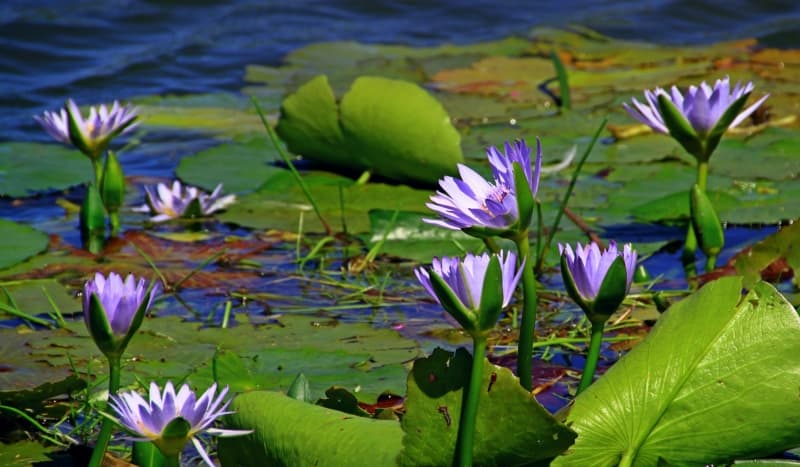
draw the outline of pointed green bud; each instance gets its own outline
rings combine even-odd
[[[478,318],[473,311],[466,308],[459,298],[455,294],[445,280],[435,273],[430,274],[431,285],[441,305],[469,334],[474,335],[478,332],[480,327]]]
[[[80,221],[81,239],[84,246],[91,252],[95,254],[99,253],[102,249],[105,235],[105,211],[102,200],[96,185],[90,184],[87,189],[84,200],[81,206],[80,215]]]
[[[657,95],[659,109],[665,125],[669,131],[670,135],[682,145],[687,152],[699,160],[707,160],[707,156],[704,147],[702,139],[696,132],[690,123],[678,109],[674,105],[667,95],[662,94]]]
[[[109,213],[118,212],[124,201],[125,185],[125,180],[121,165],[113,151],[108,151],[105,161],[101,185],[101,194],[105,207]]]
[[[503,279],[500,261],[497,255],[492,255],[488,264],[484,279],[478,313],[478,327],[481,332],[487,332],[493,329],[498,320],[503,308],[504,295],[503,288]]]
[[[712,203],[704,191],[696,183],[692,188],[690,194],[691,222],[698,242],[701,249],[707,257],[716,257],[724,246],[724,232],[721,224]]]
[[[309,381],[301,371],[297,376],[287,391],[287,396],[294,399],[310,403],[314,401],[311,395]]]

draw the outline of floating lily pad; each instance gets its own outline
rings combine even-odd
[[[29,226],[17,223],[4,219],[0,219],[0,236],[3,240],[3,246],[0,252],[0,269],[6,268],[14,265],[45,250],[49,243],[49,239],[47,235]]]
[[[383,241],[380,252],[399,257],[411,259],[425,263],[429,263],[433,257],[454,256],[476,251],[483,247],[483,242],[460,231],[450,230],[424,223],[423,218],[436,219],[435,213],[424,214],[412,212],[399,212],[396,217],[394,211],[378,209],[369,212],[369,217],[371,224],[371,233],[367,242],[371,246]]]
[[[575,433],[559,422],[536,401],[535,397],[521,387],[518,380],[508,368],[496,366],[485,360],[484,364],[481,396],[476,422],[473,452],[475,465],[526,465],[555,457],[569,447],[575,438]],[[416,361],[408,379],[408,392],[405,404],[406,412],[402,420],[404,433],[403,449],[398,463],[402,466],[433,466],[452,465],[464,388],[469,380],[472,357],[465,349],[459,348],[455,354],[437,348],[430,357]]]
[[[136,101],[137,107],[143,123],[144,127],[169,128],[198,131],[229,137],[240,136],[263,135],[263,126],[249,101],[240,97],[228,94],[210,94],[206,95],[193,95],[178,97],[173,96],[144,98]]]
[[[226,465],[267,465],[278,466],[319,465],[348,467],[353,466],[384,466],[393,465],[401,447],[402,431],[398,422],[354,416],[297,400],[275,392],[258,391],[240,395],[234,399],[230,409],[236,412],[226,418],[226,426],[238,429],[254,430],[248,436],[220,438],[218,451],[221,462]]]
[[[355,184],[348,178],[329,175],[322,173],[313,173],[305,177],[311,193],[327,220],[336,227],[340,227],[340,220],[343,219],[349,232],[353,233],[366,232],[370,229],[369,211],[373,209],[400,210],[418,209],[423,210],[431,191],[414,189],[403,185],[391,185],[379,183]],[[303,229],[307,232],[319,232],[323,230],[311,206],[289,173],[285,171],[276,174],[265,182],[261,189],[240,199],[224,213],[219,216],[220,220],[255,229],[277,229],[293,232],[298,229],[300,214],[303,214]]]
[[[70,149],[54,144],[20,143],[0,143],[0,196],[20,197],[31,196],[38,193],[64,189],[85,183],[91,180],[93,176],[93,169],[88,158],[75,149]]]
[[[270,176],[282,170],[271,163],[278,157],[273,144],[265,137],[252,139],[242,143],[225,143],[210,149],[182,158],[176,170],[177,175],[185,182],[202,188],[208,191],[214,190],[218,184],[222,183],[224,192],[229,193],[247,193],[255,190],[263,184]]]
[[[33,465],[42,465],[49,464],[53,462],[52,452],[57,448],[50,446],[46,446],[41,443],[26,440],[11,444],[6,444],[0,445],[0,465],[11,467],[27,467]]]
[[[443,175],[455,172],[457,163],[462,161],[459,135],[450,123],[450,119],[439,102],[418,86],[409,82],[364,76],[356,79],[337,107],[326,77],[315,78],[286,99],[281,111],[281,118],[276,129],[291,151],[324,163],[355,171],[370,170],[381,176],[399,181],[412,180],[434,183]]]
[[[247,323],[231,328],[201,328],[197,323],[187,323],[176,317],[166,317],[146,320],[128,348],[123,361],[123,384],[130,384],[136,379],[181,380],[188,376],[199,387],[206,387],[213,381],[211,363],[218,347],[247,359],[247,366],[255,370],[261,388],[286,390],[299,372],[305,373],[311,381],[313,391],[319,394],[332,384],[338,384],[374,398],[385,390],[402,392],[406,374],[405,363],[418,356],[418,348],[415,342],[402,338],[395,331],[375,329],[365,324],[349,324],[335,320],[288,314],[270,324],[257,326]],[[108,368],[81,321],[68,323],[67,329],[23,333],[14,329],[0,329],[0,338],[3,361],[13,365],[14,372],[0,372],[0,390],[15,390],[33,388],[45,382],[60,382],[70,375],[72,366],[82,372],[90,367],[94,373],[104,374]]]
[[[10,306],[12,302],[22,311],[31,315],[45,315],[49,313],[55,313],[56,309],[63,315],[73,314],[81,310],[80,303],[69,290],[54,279],[36,279],[32,280],[25,280],[5,282],[0,282],[0,287],[5,291],[0,293],[0,302]],[[10,296],[10,300],[5,297],[6,293]],[[0,311],[0,316],[4,312]]]

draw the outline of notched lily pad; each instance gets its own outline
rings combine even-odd
[[[53,144],[21,143],[0,143],[0,196],[21,197],[31,196],[38,193],[64,189],[88,182],[92,177],[93,171],[89,159],[76,150],[72,150]]]
[[[326,164],[353,171],[370,170],[384,177],[400,181],[413,180],[434,184],[442,175],[455,173],[456,164],[463,161],[460,145],[460,137],[441,104],[415,83],[376,77],[363,76],[356,79],[337,107],[333,92],[323,75],[309,82],[285,100],[276,130],[291,151]]]
[[[45,234],[29,226],[0,218],[0,238],[2,238],[3,246],[0,250],[0,269],[7,268],[23,261],[43,251],[48,247],[49,241],[49,237]]]
[[[508,368],[500,367],[484,361],[482,392],[475,429],[474,459],[475,465],[519,465],[540,462],[554,457],[571,445],[576,436],[574,432],[554,419],[552,415],[538,403],[534,397],[520,386],[518,380]],[[404,433],[403,449],[397,463],[403,466],[431,466],[452,465],[464,387],[469,379],[472,357],[461,347],[454,354],[437,348],[430,357],[417,360],[408,378],[408,395],[405,403],[406,413],[402,420]]]

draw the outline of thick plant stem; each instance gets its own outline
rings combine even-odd
[[[103,175],[103,164],[100,157],[92,159],[95,176],[95,183],[98,188],[100,188]]]
[[[528,231],[527,229],[514,239],[518,252],[517,261],[524,261],[522,274],[523,294],[524,298],[522,320],[519,333],[517,364],[517,369],[521,386],[530,392],[532,388],[532,359],[536,320],[537,306],[537,299],[536,284],[533,270],[534,262],[530,256],[530,246],[528,238]]]
[[[466,394],[460,416],[456,451],[453,464],[456,467],[471,467],[472,463],[474,432],[482,386],[482,376],[487,343],[487,338],[483,336],[473,337],[473,352],[472,365],[469,385],[465,388]]]
[[[635,461],[635,455],[634,453],[630,451],[625,451],[627,452],[624,452],[622,457],[619,462],[618,467],[631,467],[633,464],[634,459]]]
[[[166,467],[180,467],[181,463],[180,462],[180,454],[176,454],[178,455],[170,456],[165,456],[164,459],[165,460],[164,465]]]
[[[114,422],[108,418],[104,418],[101,426],[101,430],[94,448],[90,462],[88,467],[100,467],[102,463],[114,426]],[[109,365],[109,397],[117,395],[120,383],[121,366],[119,357],[108,357]]]
[[[120,228],[121,224],[120,215],[118,211],[109,212],[109,219],[111,230],[111,236],[116,237],[119,233]]]
[[[591,330],[591,334],[589,351],[583,373],[577,390],[576,395],[580,393],[591,385],[593,380],[599,358],[600,351],[603,337],[604,327],[605,322],[601,322],[597,323],[592,323]]]
[[[697,241],[693,227],[690,221],[687,229],[687,233],[683,251],[681,258],[687,278],[693,278],[696,274],[695,258],[697,247]],[[709,165],[708,161],[698,161],[697,172],[697,186],[705,193],[707,189],[707,184]]]

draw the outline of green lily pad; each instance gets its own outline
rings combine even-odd
[[[182,158],[176,170],[177,175],[185,182],[202,188],[208,191],[214,190],[221,182],[225,193],[245,193],[257,190],[271,175],[283,170],[271,164],[278,157],[274,146],[268,138],[263,137],[249,140],[245,142],[225,143],[210,149]]]
[[[354,416],[297,400],[275,392],[258,391],[240,395],[235,398],[230,408],[235,413],[226,417],[226,428],[254,430],[252,435],[220,438],[218,448],[218,454],[223,465],[256,465],[289,466],[303,465],[350,466],[393,465],[401,447],[402,431],[398,422]]]
[[[3,240],[3,247],[0,253],[0,269],[7,268],[23,261],[43,251],[48,247],[49,241],[49,237],[45,234],[29,226],[0,218],[0,236]]]
[[[723,464],[738,458],[757,458],[800,445],[800,400],[797,396],[797,382],[800,366],[796,356],[800,350],[800,318],[794,308],[769,284],[759,283],[742,299],[740,278],[724,278],[706,285],[696,293],[667,310],[647,337],[612,367],[596,382],[576,398],[566,421],[578,432],[577,441],[565,454],[554,461],[553,466],[592,465],[655,465],[661,462],[671,465]]]
[[[304,177],[312,195],[316,201],[325,218],[334,226],[338,226],[343,218],[349,233],[367,232],[370,228],[369,211],[373,209],[400,210],[422,210],[430,195],[429,190],[418,190],[402,185],[392,185],[377,183],[355,184],[348,178],[316,172]],[[244,196],[226,211],[218,216],[221,221],[256,229],[276,229],[293,232],[297,231],[301,212],[303,216],[303,230],[307,232],[322,232],[323,228],[302,192],[288,171],[282,171],[269,178],[257,192]]]
[[[45,465],[53,462],[52,452],[56,450],[57,448],[33,441],[26,440],[10,444],[0,444],[0,465],[11,467],[27,467],[33,465]]]
[[[213,379],[211,362],[218,348],[248,358],[248,366],[256,370],[262,388],[286,389],[300,371],[306,374],[319,394],[332,384],[342,385],[373,397],[388,389],[398,392],[402,389],[406,373],[405,363],[417,356],[417,343],[401,338],[395,331],[375,329],[365,324],[352,324],[299,315],[286,315],[271,324],[259,326],[246,324],[230,328],[200,328],[198,324],[182,322],[178,317],[168,317],[146,320],[128,348],[123,360],[123,384],[132,384],[136,379],[181,380],[191,374],[190,380],[199,387],[209,386]],[[19,375],[33,374],[25,387],[45,381],[60,381],[70,374],[72,364],[81,372],[89,368],[99,376],[107,371],[105,362],[81,322],[68,322],[67,329],[22,334],[15,329],[0,329],[4,361],[13,361]],[[16,389],[21,383],[6,382]],[[7,373],[0,373],[0,377],[12,377]]]
[[[460,231],[450,230],[424,223],[422,218],[436,218],[435,213],[423,214],[412,212],[399,212],[396,217],[394,211],[377,209],[369,212],[369,217],[371,224],[371,232],[367,241],[370,247],[382,241],[381,253],[414,260],[425,263],[429,263],[433,257],[452,256],[461,255],[468,251],[474,252],[483,247],[483,242]]]
[[[263,135],[263,127],[260,119],[253,109],[249,101],[240,97],[229,94],[207,94],[201,95],[154,97],[143,98],[136,100],[138,111],[143,123],[144,128],[170,128],[199,131],[227,137],[259,136]]]
[[[794,272],[800,271],[800,251],[797,247],[800,242],[800,222],[796,222],[791,225],[782,228],[776,233],[753,245],[747,253],[736,257],[735,267],[738,274],[742,274],[745,287],[750,287],[759,281],[761,277],[761,271],[778,259],[785,259]],[[792,280],[796,285],[800,279],[796,272]]]
[[[443,175],[455,173],[456,164],[463,161],[460,146],[460,137],[440,103],[414,83],[383,78],[363,76],[355,80],[337,108],[334,96],[325,76],[314,79],[287,98],[281,110],[281,118],[276,129],[291,151],[327,164],[354,171],[370,170],[381,176],[398,181],[412,180],[434,183]]]
[[[575,438],[574,432],[554,419],[536,400],[531,394],[520,386],[518,380],[508,368],[496,366],[485,360],[481,396],[476,423],[473,451],[475,465],[525,465],[553,458],[569,447]],[[405,404],[406,413],[402,420],[404,433],[403,449],[398,463],[403,466],[433,466],[452,465],[464,388],[469,379],[472,358],[465,349],[459,348],[455,354],[437,348],[430,357],[416,361],[408,379],[408,392]]]
[[[0,286],[9,294],[20,309],[32,315],[55,312],[53,305],[64,315],[76,313],[82,310],[79,300],[76,300],[73,293],[54,279],[33,279],[4,282],[0,282]],[[48,297],[54,301],[51,303]]]
[[[38,193],[64,189],[86,183],[93,178],[93,170],[89,159],[78,151],[52,144],[22,143],[12,143],[0,143],[0,196],[20,197],[31,196]]]

